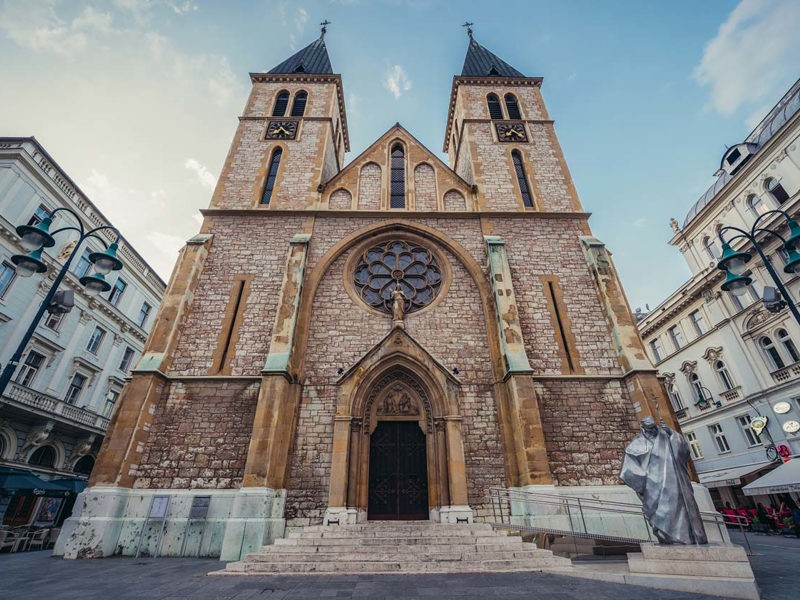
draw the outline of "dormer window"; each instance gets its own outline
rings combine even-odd
[[[724,172],[730,175],[734,174],[749,160],[756,150],[755,144],[749,143],[741,143],[733,146],[727,150],[723,156],[717,176]]]

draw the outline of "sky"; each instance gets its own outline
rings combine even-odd
[[[526,75],[544,77],[542,91],[584,207],[593,214],[590,228],[611,250],[632,307],[655,306],[690,276],[678,249],[668,245],[670,216],[681,220],[711,183],[725,147],[740,142],[800,75],[800,3],[796,0],[603,0],[507,0],[491,2],[419,0],[105,0],[0,0],[0,136],[35,136],[56,161],[166,281],[181,245],[199,230],[201,208],[207,207],[250,87],[248,72],[268,70],[318,37],[321,20],[332,21],[325,38],[334,72],[342,73],[353,159],[397,121],[446,161],[441,151],[452,77],[461,71],[468,40],[461,23],[473,21],[475,39]]]

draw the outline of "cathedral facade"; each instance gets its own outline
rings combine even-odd
[[[345,166],[349,140],[342,79],[333,72],[323,37],[269,71],[251,74],[252,89],[199,234],[183,248],[145,351],[126,387],[78,512],[65,526],[55,552],[68,557],[130,554],[158,540],[160,554],[217,555],[229,561],[304,525],[419,519],[456,523],[491,519],[490,489],[499,487],[603,495],[625,490],[618,480],[620,458],[641,417],[660,414],[673,423],[664,392],[646,355],[607,249],[592,235],[539,89],[543,79],[524,75],[471,38],[462,72],[453,79],[444,144],[448,166],[398,123]],[[202,514],[202,524],[194,531],[191,517]]]

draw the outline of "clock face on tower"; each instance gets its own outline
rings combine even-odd
[[[498,140],[502,142],[527,142],[527,133],[522,123],[496,123],[496,129],[498,136]]]
[[[297,133],[298,121],[270,121],[267,128],[266,137],[268,139],[295,139]]]

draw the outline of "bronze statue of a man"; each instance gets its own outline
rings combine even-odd
[[[653,417],[648,416],[641,420],[641,432],[626,447],[620,475],[620,479],[635,491],[642,502],[644,513],[660,544],[704,544],[708,543],[698,506],[695,500],[688,471],[689,447],[683,436],[663,425],[659,427]]]

